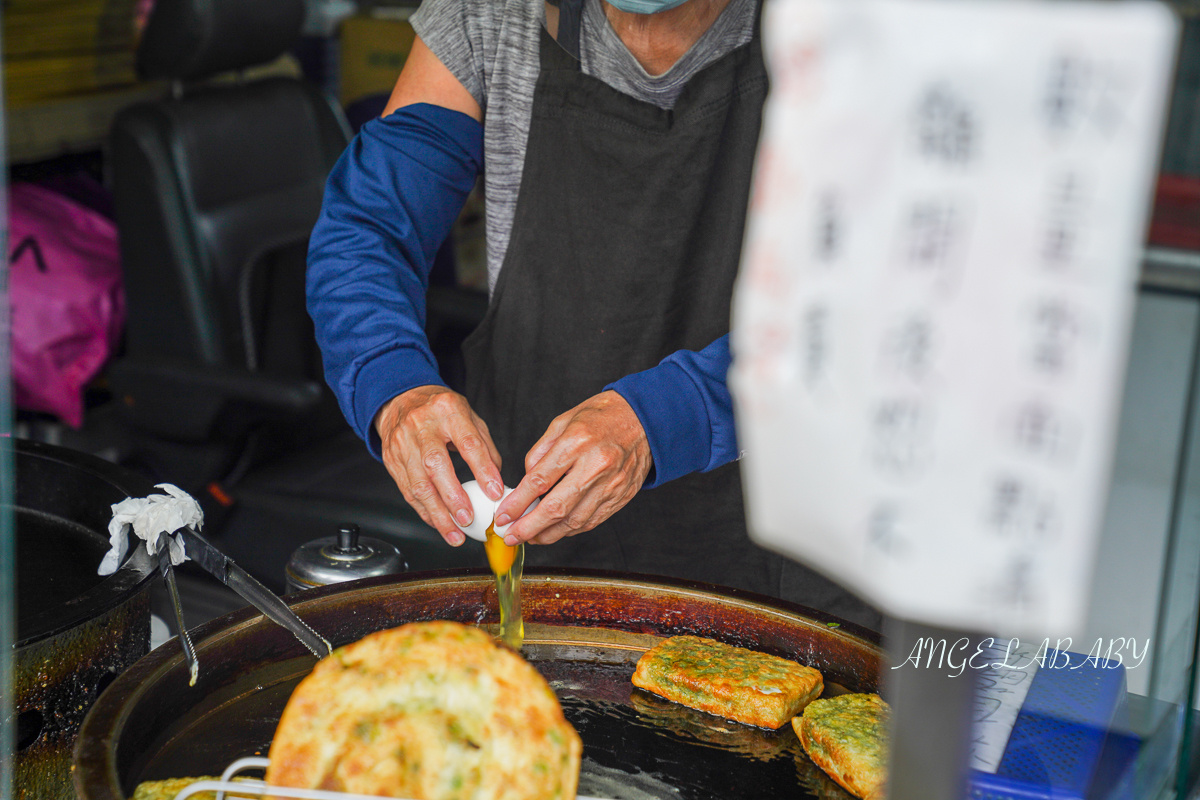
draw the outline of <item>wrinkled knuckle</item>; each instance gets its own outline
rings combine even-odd
[[[458,400],[457,396],[449,392],[442,392],[431,398],[430,404],[438,413],[443,415],[453,413],[458,410]]]
[[[414,500],[421,503],[427,502],[436,496],[436,490],[432,482],[428,480],[417,480],[409,488]]]
[[[443,469],[446,463],[446,455],[442,452],[438,450],[431,450],[426,452],[422,456],[422,463],[426,470],[431,472],[435,472]]]
[[[473,434],[469,434],[464,436],[457,442],[457,446],[460,452],[465,454],[478,452],[484,449],[483,440],[477,435]]]
[[[562,521],[567,517],[568,513],[567,509],[563,501],[559,499],[544,499],[540,507],[549,518],[556,523]]]
[[[394,431],[413,427],[420,424],[420,423],[428,413],[425,405],[421,404],[407,406],[397,410],[392,427]]]
[[[603,442],[603,438],[595,431],[587,427],[578,426],[569,432],[570,441],[575,448],[586,450],[593,450]]]
[[[576,511],[568,514],[563,523],[571,532],[581,532],[587,530],[591,517],[590,515]]]
[[[529,485],[533,490],[536,496],[544,495],[551,487],[551,482],[546,476],[538,472],[527,473],[526,479]],[[561,501],[551,501],[551,504],[561,507]]]
[[[596,465],[603,471],[608,471],[620,466],[622,461],[621,455],[616,449],[606,447],[601,449],[597,452],[595,457]]]

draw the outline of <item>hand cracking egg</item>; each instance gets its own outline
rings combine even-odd
[[[500,504],[514,489],[505,487],[500,501],[494,501],[486,495],[483,489],[476,481],[472,480],[463,484],[463,488],[467,495],[473,509],[473,519],[470,525],[457,527],[467,536],[481,542],[485,542],[488,527],[492,525],[496,511]],[[494,532],[502,537],[512,524],[494,527]],[[535,499],[522,515],[527,514],[536,507],[541,499]]]

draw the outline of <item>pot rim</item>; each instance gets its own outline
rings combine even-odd
[[[883,660],[879,634],[820,611],[741,590],[656,576],[595,570],[543,568],[529,571],[524,577],[526,594],[547,597],[556,589],[571,588],[587,591],[615,590],[632,596],[640,592],[652,593],[666,610],[671,599],[728,610],[728,618],[691,620],[700,625],[731,631],[724,636],[738,636],[731,629],[739,610],[763,618],[763,631],[775,624],[811,629],[813,638],[833,638],[877,667]],[[86,717],[75,744],[73,774],[78,795],[89,800],[118,800],[124,796],[119,764],[145,758],[144,753],[118,755],[131,720],[140,712],[139,705],[171,682],[183,686],[187,669],[181,649],[174,639],[149,653],[125,671],[103,692]],[[315,625],[314,618],[333,614],[340,596],[353,594],[363,608],[370,608],[372,599],[384,603],[406,585],[433,591],[443,587],[449,599],[492,582],[493,576],[485,567],[421,572],[365,578],[292,594],[283,599],[303,618]],[[191,631],[203,674],[206,652],[218,652],[254,627],[265,627],[260,650],[272,652],[269,662],[280,663],[311,657],[299,642],[248,606],[205,623]],[[657,620],[644,623],[651,627],[688,627],[689,620],[667,621]],[[589,622],[581,612],[581,626],[617,627],[600,621]],[[200,708],[211,699],[202,692],[190,708]],[[555,622],[527,615],[526,622]],[[235,668],[240,675],[251,666],[242,663]],[[223,688],[216,678],[210,692]],[[349,642],[330,639],[335,647]],[[547,602],[567,604],[567,599]]]

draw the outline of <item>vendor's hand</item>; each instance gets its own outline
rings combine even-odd
[[[460,453],[486,494],[495,501],[502,496],[503,484],[499,469],[501,458],[485,424],[472,410],[463,396],[445,387],[429,385],[407,391],[389,401],[376,416],[375,427],[381,438],[383,462],[407,501],[450,545],[459,546],[465,539],[455,522],[455,517],[465,526],[472,521],[472,506],[456,475],[448,450],[453,449]]]
[[[647,437],[635,412],[618,392],[606,391],[591,398],[553,420],[547,430],[526,456],[526,476],[497,509],[496,522],[500,526],[517,517],[538,497],[543,498],[537,507],[512,525],[505,535],[506,543],[528,542],[546,544],[594,528],[630,501],[641,488],[653,463]]]

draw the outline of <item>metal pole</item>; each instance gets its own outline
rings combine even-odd
[[[10,390],[7,381],[0,389],[0,436],[5,437],[0,445],[0,800],[6,800],[12,796],[15,744],[14,737],[13,646],[15,639],[15,524],[11,508],[14,490],[14,461],[9,436],[12,429]],[[9,280],[8,265],[8,188],[6,175],[0,178],[0,253],[4,254],[0,267],[0,375],[10,376],[10,328],[8,293]],[[6,125],[0,110],[0,152],[7,152]],[[4,74],[0,67],[0,109],[4,108]]]
[[[967,795],[967,768],[970,751],[972,716],[976,679],[974,669],[964,669],[957,676],[941,654],[952,653],[953,662],[969,658],[979,640],[978,635],[888,618],[884,626],[884,638],[890,665],[884,678],[886,698],[892,708],[891,741],[888,797],[892,800],[964,800]],[[967,646],[952,649],[964,640]]]
[[[5,385],[0,387],[0,436],[4,437],[0,445],[0,800],[6,800],[12,796],[15,752],[14,730],[13,649],[15,638],[15,524],[11,508],[14,490],[14,461],[9,437],[12,429],[12,409],[7,378],[10,374],[10,336],[11,330],[8,294],[9,279],[8,266],[8,189],[6,172],[0,179],[0,253],[4,254],[0,267],[0,374],[6,377]],[[0,152],[7,153],[7,131],[4,112],[0,110]],[[5,109],[4,72],[0,67],[0,109]]]

